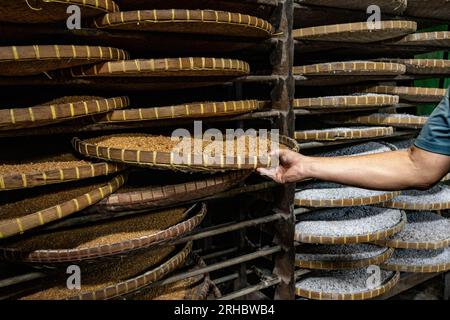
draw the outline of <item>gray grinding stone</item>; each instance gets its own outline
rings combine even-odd
[[[395,250],[393,256],[384,263],[390,265],[418,266],[430,266],[450,263],[450,248],[443,248],[445,249],[433,250],[417,250],[399,249]]]
[[[319,245],[309,244],[307,245],[303,245],[297,250],[296,259],[303,261],[328,261],[332,262],[347,261],[355,261],[373,258],[381,255],[390,249],[368,244],[357,244],[335,245]]]
[[[368,206],[361,206],[359,207],[348,207],[315,211],[300,216],[299,221],[296,225],[295,232],[303,236],[320,236],[329,237],[360,236],[384,231],[392,228],[399,224],[402,220],[402,213],[400,210],[379,208]]]
[[[316,271],[309,277],[301,280],[296,284],[296,288],[315,292],[349,294],[373,290],[375,288],[370,288],[367,284],[372,274],[368,272],[367,268],[361,268],[363,269],[345,270]],[[381,285],[382,285],[389,281],[395,274],[395,272],[381,270]]]

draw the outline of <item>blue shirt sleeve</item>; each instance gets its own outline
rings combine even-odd
[[[415,143],[415,146],[421,149],[434,153],[450,156],[450,112],[449,89],[444,98],[431,115],[426,125],[425,125]]]

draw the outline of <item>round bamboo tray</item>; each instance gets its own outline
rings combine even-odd
[[[94,115],[128,107],[129,103],[129,97],[122,97],[111,98],[81,97],[65,97],[62,101],[56,100],[56,102],[49,102],[42,105],[26,108],[22,108],[0,109],[0,131],[20,129],[43,126],[70,120],[91,115]]]
[[[133,189],[120,190],[99,202],[91,208],[94,212],[107,214],[113,212],[120,212],[149,210],[171,206],[190,201],[200,199],[220,193],[230,189],[246,179],[251,174],[247,171],[237,171],[224,174],[220,174],[180,184],[151,187],[153,186]]]
[[[351,43],[371,43],[395,38],[416,32],[417,28],[417,23],[413,21],[382,21],[380,27],[375,29],[375,25],[368,22],[361,22],[321,26],[298,29],[293,31],[293,37],[297,40],[320,41],[346,42]]]
[[[317,153],[317,157],[330,157],[351,156],[357,156],[373,154],[382,153],[392,151],[391,147],[387,146],[383,143],[375,142],[367,142],[367,143],[355,145],[351,146],[341,147],[337,149],[324,152]]]
[[[395,250],[394,255],[384,263],[381,267],[386,270],[390,270],[403,272],[424,273],[436,273],[448,271],[450,270],[450,248],[446,248],[437,250],[407,250],[403,249]]]
[[[322,97],[312,98],[294,99],[294,108],[305,109],[316,109],[320,110],[331,109],[359,109],[389,106],[399,103],[399,97],[392,95],[359,95],[357,96],[340,96]]]
[[[105,61],[109,61],[124,60],[128,59],[128,53],[120,49],[108,47],[71,45],[35,45],[33,46],[18,46],[0,47],[0,76],[21,76],[36,75],[50,71]]]
[[[406,14],[409,16],[430,18],[433,19],[440,19],[446,21],[450,21],[450,4],[448,0],[430,0],[426,1],[426,6],[423,0],[408,0],[408,6],[407,4]]]
[[[46,187],[49,189],[36,191],[36,193],[18,194],[4,193],[0,194],[3,198],[0,204],[0,239],[4,239],[15,235],[22,234],[27,231],[64,218],[72,214],[80,211],[94,204],[113,193],[124,184],[126,177],[120,174],[108,182],[106,181],[99,182],[95,185],[91,182],[84,184],[84,188],[80,188],[79,184],[73,185],[69,188],[62,191],[57,185]],[[48,202],[54,195],[58,196],[58,192],[68,192],[63,197],[71,199],[63,199],[58,203],[58,199],[51,201],[56,204],[52,206]],[[32,203],[24,204],[24,201],[33,201],[33,205],[37,205],[39,209],[35,212],[33,207],[28,207]],[[72,195],[69,191],[78,192],[78,195]],[[15,197],[18,197],[18,201],[15,201]],[[49,207],[45,208],[46,204]],[[5,217],[5,212],[8,213]],[[11,212],[6,211],[7,209]]]
[[[425,125],[429,118],[425,116],[419,116],[404,114],[373,113],[375,114],[356,116],[355,115],[347,116],[341,115],[337,116],[333,116],[328,119],[327,118],[327,122],[341,124],[350,124],[373,125],[391,126],[393,127],[408,128],[417,129],[421,128]]]
[[[68,18],[67,8],[71,5],[77,5],[81,10],[81,14],[84,18],[96,16],[103,13],[120,11],[115,2],[111,0],[24,0],[22,1],[0,0],[0,21],[15,23],[46,23],[64,21]]]
[[[406,68],[404,65],[397,63],[364,61],[350,61],[348,62],[337,62],[325,63],[294,67],[293,71],[295,75],[314,76],[359,76],[396,75],[400,75],[406,73]]]
[[[440,75],[446,75],[450,74],[450,60],[434,59],[397,59],[393,60],[388,60],[390,61],[400,63],[406,65],[406,74],[423,75],[431,75],[435,74]]]
[[[247,100],[243,101],[212,102],[198,103],[162,107],[129,109],[125,110],[117,110],[100,117],[95,121],[102,123],[128,122],[139,121],[151,121],[163,119],[193,118],[214,117],[226,116],[247,113],[259,109],[260,105],[259,101],[255,100]]]
[[[360,10],[366,11],[369,6],[375,3],[371,0],[308,0],[294,0],[297,2],[303,4],[309,4],[311,5],[345,9]],[[407,0],[377,0],[376,5],[378,5],[384,13],[395,13],[399,14],[403,13],[407,6]]]
[[[192,249],[192,243],[190,242],[181,249],[163,248],[158,251],[165,251],[164,256],[159,257],[163,261],[155,261],[151,254],[155,254],[155,250],[147,251],[143,251],[120,261],[111,261],[98,265],[87,266],[84,268],[85,280],[92,272],[98,272],[103,269],[108,283],[99,283],[93,288],[87,290],[83,288],[83,283],[81,290],[71,292],[67,293],[66,280],[56,282],[56,287],[46,289],[42,291],[21,299],[48,300],[107,300],[116,298],[130,294],[147,286],[150,284],[159,280],[185,264],[188,257]],[[139,275],[131,275],[128,268],[132,267]],[[123,279],[111,279],[112,276],[119,276]],[[140,265],[129,266],[139,260]],[[53,291],[54,289],[55,293],[45,295],[45,292]],[[124,275],[132,277],[124,280]],[[119,282],[111,284],[114,280]]]
[[[435,250],[448,247],[450,246],[450,220],[432,212],[422,211],[420,212],[412,212],[407,214],[408,222],[403,230],[397,234],[383,240],[377,241],[376,244],[391,248],[400,249],[427,250]]]
[[[295,139],[298,141],[307,141],[311,140],[320,141],[326,141],[349,140],[367,138],[374,138],[379,137],[390,136],[394,133],[394,129],[391,127],[356,127],[352,128],[337,128],[325,129],[313,130],[299,131],[295,132]]]
[[[296,295],[306,298],[317,300],[364,300],[373,298],[381,295],[389,291],[396,286],[400,279],[400,272],[381,272],[381,279],[383,283],[379,286],[372,289],[368,287],[367,282],[370,276],[365,267],[364,269],[328,271],[316,271],[311,275],[297,282],[296,287]],[[349,282],[354,287],[353,290],[349,290]]]
[[[212,172],[232,170],[246,170],[255,169],[259,167],[272,167],[272,157],[266,153],[260,156],[220,156],[220,161],[211,161],[215,159],[208,159],[205,154],[197,156],[193,154],[187,154],[182,161],[175,161],[178,154],[175,152],[160,152],[151,150],[113,147],[108,147],[87,141],[83,141],[78,138],[74,138],[71,143],[77,151],[83,155],[95,158],[141,166],[150,167],[158,169],[186,171],[191,172],[198,172],[205,171]],[[293,140],[283,136],[279,136],[279,143],[295,151],[298,151],[298,144]],[[162,138],[170,140],[170,137],[162,137]]]
[[[0,162],[0,191],[23,189],[78,180],[82,180],[95,177],[109,175],[122,170],[124,166],[113,163],[105,162],[98,162],[98,163],[81,160],[71,154],[62,154],[56,157],[44,158],[34,159],[26,162],[4,163]],[[30,165],[32,169],[26,170],[24,169]],[[8,169],[5,167],[11,167]]]
[[[357,88],[358,92],[370,93],[383,94],[390,94],[399,96],[399,99],[414,102],[437,102],[441,101],[444,97],[446,93],[445,89],[432,88],[414,87],[383,86],[370,86],[370,87]]]
[[[375,245],[363,244],[357,244],[355,245],[347,244],[345,245],[303,245],[298,248],[295,261],[295,265],[300,268],[323,270],[332,270],[349,269],[362,268],[374,265],[379,265],[391,257],[395,250],[391,248],[381,248]]]
[[[365,243],[386,238],[401,231],[404,227],[406,223],[406,214],[403,212],[382,212],[379,208],[371,207],[354,207],[355,212],[360,212],[369,217],[363,218],[356,217],[352,220],[352,213],[348,213],[349,208],[343,208],[341,212],[342,217],[332,218],[337,220],[330,221],[327,215],[332,209],[316,211],[302,216],[300,222],[296,224],[295,236],[295,240],[302,243],[319,244],[346,244]],[[378,222],[383,226],[371,226],[367,225],[368,221],[372,221],[376,217],[378,220],[384,218],[389,220]],[[313,224],[315,226],[314,231],[309,230]],[[333,223],[338,227],[331,229]],[[317,220],[322,217],[325,220]],[[333,230],[334,234],[330,234]]]
[[[407,46],[413,46],[436,47],[441,47],[446,48],[450,47],[450,31],[440,31],[438,32],[429,32],[417,33],[405,36],[399,40],[392,41],[388,44]]]
[[[11,262],[43,265],[77,263],[98,261],[98,259],[127,256],[136,251],[161,248],[169,242],[179,238],[195,229],[203,220],[207,212],[206,203],[185,209],[181,208],[176,210],[182,211],[181,222],[173,218],[173,224],[164,229],[158,231],[152,230],[137,232],[134,238],[126,240],[105,239],[94,245],[88,244],[81,244],[81,238],[96,234],[95,226],[61,231],[48,234],[43,234],[8,244],[0,249],[0,259]],[[162,219],[175,210],[167,210],[161,212],[157,212],[105,223],[105,228],[103,232],[99,233],[99,237],[106,236],[116,233],[130,233],[138,229],[132,226],[143,225],[146,220],[151,224],[156,225],[151,219]],[[59,237],[64,238],[67,243],[62,243],[60,249],[47,249],[44,245],[55,247]],[[76,238],[79,233],[79,240],[73,246],[70,240]]]
[[[268,22],[262,19],[244,14],[221,11],[207,10],[188,10],[182,9],[160,10],[144,10],[119,12],[107,14],[95,20],[94,25],[100,29],[129,30],[137,31],[168,32],[178,33],[201,34],[242,37],[255,37],[268,38],[274,31],[273,26]]]
[[[305,186],[302,190],[296,192],[294,204],[298,206],[319,208],[348,207],[368,205],[377,204],[391,200],[400,194],[400,192],[388,192],[367,190],[359,188],[349,187],[342,185],[331,183],[321,182],[317,182]]]
[[[443,184],[440,184],[429,190],[425,191],[419,191],[413,190],[407,191],[403,191],[401,195],[387,202],[383,203],[383,206],[389,208],[394,208],[406,210],[420,211],[423,210],[435,211],[444,210],[450,209],[450,187]]]
[[[127,60],[103,63],[92,66],[84,66],[70,69],[71,76],[76,78],[95,77],[181,77],[234,76],[242,76],[250,73],[250,65],[244,61],[229,59],[192,57],[182,58],[150,59],[146,60]]]

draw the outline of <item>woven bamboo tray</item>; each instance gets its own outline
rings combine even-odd
[[[439,31],[437,32],[427,32],[411,34],[404,37],[398,40],[393,41],[388,44],[407,46],[441,47],[446,48],[450,47],[450,31]]]
[[[336,116],[332,116],[326,121],[335,124],[350,124],[373,125],[377,125],[416,129],[421,128],[425,125],[429,118],[425,116],[419,116],[403,114],[374,113],[374,114],[358,116],[352,115],[348,116],[342,115]]]
[[[40,248],[32,251],[21,249],[24,241],[20,241],[4,246],[0,250],[0,259],[11,262],[43,265],[77,263],[98,261],[98,259],[127,256],[136,251],[157,249],[171,241],[175,240],[190,232],[198,226],[203,220],[207,212],[206,204],[202,203],[191,207],[185,210],[182,217],[183,220],[165,229],[153,233],[143,234],[133,239],[115,242],[111,241],[107,244],[98,244],[94,246],[79,246],[75,248],[53,249]],[[55,238],[62,237],[71,232],[70,229],[65,231],[57,232],[50,236]],[[48,236],[44,234],[43,236],[37,235],[29,239],[25,239],[25,242],[33,241],[39,243],[39,238],[44,239]],[[146,215],[149,219],[156,216],[158,212]],[[132,224],[135,219],[128,219]],[[78,232],[79,228],[71,231]],[[121,229],[117,227],[116,233]],[[46,241],[52,241],[48,237]],[[141,216],[142,220],[146,218]],[[125,224],[127,219],[123,220]]]
[[[126,177],[120,174],[108,182],[102,182],[92,186],[91,190],[86,193],[76,197],[68,201],[64,201],[53,206],[34,212],[28,212],[24,208],[22,212],[16,212],[22,214],[20,217],[16,217],[5,219],[0,223],[0,239],[4,239],[15,235],[22,234],[27,231],[38,227],[64,218],[72,214],[80,211],[92,205],[113,193],[124,184]],[[41,197],[55,193],[62,190],[56,188],[57,186],[50,186],[48,190],[40,191],[34,196],[35,202],[43,201]],[[12,195],[10,193],[4,195],[7,207],[13,200]],[[75,190],[78,189],[78,185],[70,187]],[[87,183],[86,188],[90,187],[91,185]],[[24,198],[19,198],[19,202]],[[5,205],[5,201],[2,201],[3,205]],[[2,214],[0,214],[1,219]]]
[[[407,250],[403,249],[395,250],[394,255],[383,264],[381,266],[384,270],[389,270],[405,272],[422,273],[436,273],[448,271],[450,270],[450,248],[444,248],[446,249],[432,250]]]
[[[81,10],[81,14],[84,18],[96,16],[108,12],[117,12],[119,9],[115,2],[111,0],[27,0],[22,1],[0,0],[0,21],[15,23],[45,23],[63,21],[68,18],[67,9],[70,5],[77,5]]]
[[[101,176],[113,174],[124,169],[124,166],[113,163],[103,162],[94,162],[82,161],[71,154],[63,154],[58,157],[50,157],[46,163],[46,158],[34,159],[29,162],[33,164],[48,163],[48,167],[44,169],[36,169],[31,172],[24,173],[22,166],[26,166],[28,162],[11,163],[12,168],[8,173],[0,173],[0,191],[5,190],[23,189],[46,185],[55,184],[77,180],[81,180]],[[4,165],[0,160],[0,167]]]
[[[294,99],[294,108],[305,109],[333,109],[331,108],[340,109],[362,109],[366,108],[390,106],[399,103],[399,97],[392,95],[360,95],[356,96],[340,96],[322,97],[312,98]]]
[[[371,275],[367,272],[367,268],[362,268],[364,269],[332,271],[316,271],[310,276],[305,279],[299,281],[296,285],[296,294],[299,296],[316,300],[364,300],[373,298],[381,295],[389,291],[396,286],[400,279],[400,272],[382,273],[382,278],[383,282],[379,287],[372,289],[368,289],[366,282]],[[341,278],[342,291],[340,292],[333,291],[327,292],[326,289],[318,290],[309,287],[307,281],[313,281],[317,285],[327,286],[327,282],[337,278]],[[359,290],[352,292],[348,292],[347,286],[350,281],[354,285],[358,284]],[[332,288],[336,291],[338,283]]]
[[[242,101],[212,102],[196,103],[163,107],[127,109],[127,110],[114,111],[98,118],[95,122],[103,122],[107,123],[141,121],[150,121],[164,119],[189,118],[218,117],[247,113],[259,109],[260,105],[259,101],[255,100],[244,100]]]
[[[231,170],[246,170],[255,169],[262,166],[271,167],[271,156],[267,154],[260,157],[251,158],[239,156],[229,157],[221,156],[220,163],[210,163],[208,159],[201,155],[201,159],[193,155],[188,156],[186,163],[181,164],[175,163],[174,159],[176,155],[172,152],[160,152],[148,150],[124,149],[118,148],[104,147],[75,138],[72,141],[73,148],[85,156],[117,162],[168,170],[191,171],[191,172],[200,171],[217,172]],[[293,140],[284,136],[279,136],[279,143],[294,151],[298,151],[298,144]]]
[[[122,191],[120,190],[91,207],[92,211],[99,213],[104,213],[133,211],[148,210],[176,205],[185,202],[204,198],[230,189],[246,179],[251,174],[247,171],[237,171],[224,174],[220,174],[180,184],[141,188]]]
[[[379,230],[375,231],[375,229],[370,231],[364,231],[364,234],[356,234],[356,230],[354,234],[349,233],[345,235],[327,235],[321,234],[319,230],[313,231],[316,233],[302,233],[301,229],[302,227],[302,222],[297,223],[294,239],[299,242],[313,244],[347,244],[366,243],[371,242],[389,237],[401,231],[404,227],[407,220],[406,215],[404,212],[399,216],[401,217],[398,222],[392,224],[388,227],[384,228],[384,230]],[[322,210],[303,215],[302,220],[310,216],[312,217],[330,210]],[[355,219],[351,226],[356,226],[360,223],[365,224],[365,220],[358,222],[359,219]],[[323,225],[331,226],[330,221],[328,220],[323,220]],[[368,207],[355,207],[361,210]]]
[[[354,91],[368,93],[384,94],[395,95],[399,96],[401,100],[404,100],[414,102],[437,102],[441,101],[444,97],[446,93],[445,89],[432,88],[416,87],[409,87],[387,86],[369,86],[371,87],[366,87],[356,88],[352,90]]]
[[[186,10],[182,9],[160,10],[148,10],[130,11],[111,13],[97,19],[94,23],[95,27],[102,29],[129,30],[138,31],[167,32],[197,34],[204,34],[225,36],[256,37],[269,37],[274,31],[273,26],[268,22],[259,18],[239,13],[209,10]]]
[[[401,209],[406,210],[411,210],[415,211],[426,210],[434,211],[445,210],[450,209],[450,187],[444,184],[440,184],[427,191],[418,191],[414,190],[408,191],[403,191],[401,195],[383,204],[384,207]]]
[[[101,284],[91,291],[82,288],[78,296],[75,290],[72,297],[65,293],[57,293],[56,297],[53,296],[49,299],[56,300],[107,300],[116,298],[130,294],[145,287],[150,284],[159,280],[185,264],[192,249],[192,243],[190,242],[182,248],[177,248],[167,257],[161,257],[163,262],[152,261],[149,255],[155,251],[143,251],[132,256],[127,257],[127,259],[120,261],[110,261],[103,264],[89,266],[85,266],[84,273],[99,272],[93,268],[103,268],[107,269],[115,268],[115,273],[122,273],[130,272],[125,268],[127,264],[132,263],[136,260],[149,259],[144,264],[134,267],[140,274],[131,278],[124,280],[119,280],[120,282],[103,286]],[[62,286],[66,290],[65,285],[66,279],[62,280],[56,280],[53,285]],[[32,295],[24,298],[27,299],[36,299],[36,295]],[[37,299],[42,299],[38,292]],[[52,288],[48,288],[42,291],[52,290]],[[155,268],[154,262],[158,263]],[[117,264],[114,268],[112,264]],[[169,248],[160,250],[168,250]],[[85,278],[89,276],[85,275]]]
[[[317,6],[321,6],[337,8],[352,9],[361,10],[366,11],[369,6],[375,3],[371,0],[294,0],[297,2],[303,4],[308,4]],[[389,13],[395,13],[399,14],[403,13],[407,6],[407,0],[377,0],[375,4],[381,8],[382,12]]]
[[[435,250],[448,247],[450,246],[450,220],[432,212],[421,211],[419,212],[412,212],[407,214],[408,222],[405,227],[401,232],[386,239],[375,242],[379,245],[397,249],[430,250]]]
[[[72,77],[80,78],[89,77],[190,77],[223,76],[242,76],[250,73],[250,68],[249,64],[243,61],[230,59],[191,57],[185,58],[172,58],[160,59],[138,60],[127,60],[103,63],[92,66],[84,66],[70,69],[70,73]]]
[[[390,61],[400,63],[406,66],[406,74],[423,75],[431,75],[435,74],[440,75],[446,75],[450,74],[450,60],[434,59],[397,59],[391,60],[387,59]]]
[[[379,265],[391,257],[395,250],[391,248],[380,248],[374,245],[362,244],[351,245],[350,243],[346,245],[303,245],[298,248],[295,261],[295,265],[300,268],[323,270],[331,270],[348,269],[363,268],[372,265]]]
[[[329,150],[324,152],[320,152],[315,155],[321,157],[329,157],[352,156],[358,156],[365,155],[382,153],[391,151],[396,150],[388,146],[383,143],[377,142],[371,141],[373,142],[368,142],[361,144],[353,145],[344,147],[340,147],[334,150]]]
[[[386,192],[367,190],[359,188],[349,187],[337,184],[318,182],[306,186],[301,190],[296,193],[294,202],[296,206],[309,207],[320,207],[324,208],[343,207],[347,207],[367,205],[377,204],[391,200],[400,194],[400,192]],[[339,198],[332,192],[339,189]],[[356,192],[359,196],[354,196]]]
[[[26,108],[22,108],[0,109],[0,131],[5,130],[11,130],[43,126],[64,121],[72,120],[76,118],[103,113],[122,108],[128,107],[129,103],[129,97],[122,97],[111,98],[81,97],[66,97],[65,101],[49,102],[42,105]]]
[[[299,131],[295,132],[295,139],[298,141],[306,141],[310,140],[323,141],[350,140],[354,139],[371,138],[389,136],[394,133],[394,129],[391,127],[356,127],[352,128],[337,128],[325,129],[313,130]]]
[[[450,4],[448,0],[430,0],[426,1],[426,6],[423,0],[408,0],[408,3],[406,13],[409,16],[422,17],[434,19],[441,19],[445,21],[450,21]]]
[[[406,67],[402,64],[397,63],[362,61],[351,61],[347,62],[337,62],[325,63],[294,67],[293,71],[295,75],[314,76],[327,76],[331,75],[336,76],[361,76],[394,75],[400,75],[406,73]]]
[[[128,59],[128,53],[120,49],[108,47],[71,45],[35,45],[33,46],[20,46],[0,47],[0,76],[19,76],[36,75],[50,71],[105,61],[109,61],[124,60]]]
[[[363,22],[340,24],[312,27],[294,30],[293,33],[293,37],[297,40],[320,41],[346,42],[353,43],[371,43],[395,38],[416,32],[417,28],[417,23],[413,21],[382,21],[380,28],[375,29],[373,24],[367,22]]]

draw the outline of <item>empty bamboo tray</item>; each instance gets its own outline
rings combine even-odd
[[[112,161],[162,169],[186,171],[219,171],[253,169],[260,167],[271,167],[274,159],[269,153],[273,143],[275,148],[288,148],[298,152],[298,144],[292,139],[282,136],[276,137],[278,141],[272,141],[268,138],[249,138],[245,135],[235,141],[231,140],[236,148],[231,154],[214,154],[212,141],[189,139],[185,140],[177,138],[173,140],[168,136],[156,136],[145,134],[119,134],[115,135],[90,139],[83,141],[77,138],[73,139],[72,144],[77,151],[86,156]],[[222,145],[224,152],[227,144],[226,140],[222,143],[217,143],[216,147]],[[243,151],[243,154],[236,155],[236,151]],[[210,152],[205,153],[208,148]]]
[[[120,49],[108,47],[91,46],[69,45],[34,45],[32,46],[14,46],[0,47],[0,76],[21,76],[36,75],[54,70],[107,61],[115,61],[128,59],[128,53]]]
[[[374,94],[369,94],[365,95],[334,96],[326,97],[294,99],[294,108],[318,110],[328,110],[332,109],[341,110],[348,110],[346,109],[354,110],[377,107],[382,107],[394,105],[399,103],[399,97],[394,95]]]
[[[412,46],[435,47],[441,47],[446,48],[450,47],[450,31],[438,31],[436,32],[427,32],[411,34],[404,37],[398,40],[393,41],[388,44],[407,46]]]
[[[374,114],[357,116],[353,115],[347,116],[345,115],[333,116],[327,119],[327,122],[335,124],[349,124],[372,125],[390,126],[394,127],[407,128],[417,129],[421,128],[425,125],[429,118],[425,116],[420,116],[405,114],[376,113]]]
[[[295,132],[295,139],[298,141],[327,141],[348,140],[369,138],[386,137],[393,135],[394,131],[393,127],[350,127],[348,128],[337,128],[323,129],[311,130],[299,131]]]
[[[406,13],[409,16],[421,17],[435,19],[440,19],[446,21],[450,21],[450,2],[447,0],[427,0],[425,5],[423,0],[408,0],[407,6]]]
[[[103,63],[92,66],[84,66],[70,69],[71,76],[76,78],[119,77],[208,77],[220,76],[225,77],[229,76],[236,77],[246,75],[250,73],[250,67],[248,63],[240,60],[217,58],[191,57],[181,58],[149,59],[145,60],[127,60]]]
[[[296,295],[306,298],[317,300],[362,300],[371,299],[387,292],[396,286],[400,279],[400,272],[381,271],[380,277],[381,283],[368,286],[368,282],[370,275],[367,268],[360,268],[362,269],[347,270],[315,271],[296,283]]]
[[[249,176],[250,172],[246,171],[237,171],[223,174],[217,174],[210,177],[200,177],[194,178],[190,181],[177,184],[170,184],[162,186],[151,186],[153,185],[132,187],[128,185],[91,207],[88,211],[107,214],[113,212],[123,212],[149,210],[171,206],[200,199],[220,193],[230,189],[242,182]],[[131,174],[129,181],[133,178]]]
[[[120,174],[113,178],[98,178],[94,181],[90,180],[86,180],[81,182],[75,182],[65,185],[63,189],[58,185],[54,185],[43,188],[27,190],[4,192],[0,193],[0,239],[4,239],[15,235],[22,234],[27,231],[64,218],[70,215],[80,211],[94,204],[113,193],[124,184],[126,176]]]
[[[361,206],[359,207],[352,207],[322,210],[310,212],[300,216],[295,228],[295,240],[303,243],[320,244],[344,244],[365,243],[386,238],[401,231],[406,223],[406,217],[405,213],[399,210],[378,208],[367,206]]]
[[[389,248],[379,247],[375,245],[367,244],[326,245],[319,245],[305,244],[298,247],[295,260],[295,265],[300,268],[324,270],[353,269],[367,267],[371,265],[378,265],[382,263],[392,256],[394,250]]]
[[[432,212],[424,211],[420,211],[416,212],[411,212],[407,214],[408,221],[404,229],[400,232],[384,240],[377,241],[376,244],[388,247],[399,249],[430,250],[434,250],[449,247],[450,243],[450,220]]]
[[[406,71],[406,67],[402,64],[398,63],[382,62],[360,61],[350,61],[346,62],[335,62],[325,63],[294,67],[294,74],[298,75],[309,76],[360,76],[383,75],[390,75],[392,76],[404,74]]]
[[[34,235],[30,237],[4,244],[0,247],[0,259],[11,262],[40,265],[67,264],[85,262],[94,263],[99,259],[119,257],[122,259],[137,251],[156,249],[166,247],[168,242],[176,240],[195,229],[203,220],[207,211],[205,204],[200,204],[187,208],[167,209],[163,211],[147,213],[98,223],[94,225],[83,226],[65,230]]]
[[[166,32],[197,34],[204,34],[225,36],[246,37],[268,37],[275,31],[270,23],[260,18],[244,14],[221,11],[207,10],[189,10],[181,9],[159,10],[153,10],[144,10],[119,12],[107,14],[95,20],[94,25],[100,29],[129,30],[138,31]]]
[[[382,205],[389,208],[395,208],[407,210],[425,210],[436,211],[450,209],[450,187],[444,184],[439,184],[434,187],[430,189],[425,191],[413,190],[403,191],[401,195],[400,195]]]
[[[0,109],[0,131],[7,130],[12,130],[43,126],[97,114],[106,113],[118,109],[126,108],[129,104],[128,97],[105,98],[84,96],[71,96],[58,99],[36,106],[4,109]]]
[[[388,201],[399,195],[400,192],[377,191],[345,186],[339,184],[324,182],[315,182],[302,187],[295,195],[295,205],[306,207],[326,207],[330,208],[335,207],[346,207],[377,204]]]
[[[446,75],[450,74],[450,60],[436,59],[387,59],[387,61],[395,62],[400,63],[406,66],[406,74],[419,75]]]
[[[105,162],[92,162],[81,159],[72,154],[68,153],[67,154],[51,155],[30,159],[18,161],[0,161],[0,191],[31,188],[39,186],[54,184],[77,180],[81,180],[89,178],[112,174],[124,169],[124,166],[113,163]]]
[[[110,261],[94,265],[85,265],[81,271],[83,276],[82,286],[80,290],[73,290],[67,289],[66,278],[66,270],[60,271],[60,278],[53,281],[49,281],[46,288],[21,298],[23,300],[106,300],[120,297],[132,293],[145,287],[152,283],[161,279],[175,270],[184,265],[192,249],[192,243],[189,243],[182,248],[168,247],[153,250],[149,250],[140,252],[119,261]]]
[[[415,250],[401,249],[395,250],[394,255],[383,264],[382,265],[382,269],[405,272],[422,273],[435,273],[449,271],[450,269],[450,248],[447,248],[435,250]]]
[[[115,2],[111,0],[27,0],[22,1],[0,0],[0,21],[15,23],[45,23],[63,21],[67,20],[68,17],[67,8],[72,5],[78,6],[81,10],[81,14],[84,18],[96,16],[103,13],[120,11]]]
[[[397,21],[381,21],[379,26],[369,22],[361,22],[321,26],[298,29],[293,31],[293,37],[297,40],[320,41],[345,42],[350,43],[371,43],[399,37],[407,34],[414,33],[417,29],[417,23],[413,21]]]
[[[445,89],[432,88],[416,87],[409,87],[387,86],[372,86],[368,87],[354,88],[358,92],[369,93],[384,94],[395,95],[399,96],[401,100],[404,100],[414,102],[437,102],[441,101],[444,97],[446,93]]]
[[[295,2],[302,4],[307,4],[317,6],[322,6],[327,7],[348,9],[357,10],[361,10],[366,11],[368,7],[374,4],[372,0],[309,0],[295,0]],[[407,0],[377,0],[376,5],[381,8],[382,12],[389,13],[395,13],[399,14],[403,13],[407,6]]]
[[[180,105],[146,108],[137,108],[113,111],[103,116],[96,118],[96,122],[114,123],[118,122],[149,121],[165,119],[178,119],[199,118],[208,117],[208,118],[242,114],[257,110],[260,106],[260,102],[256,100],[245,100],[241,101],[214,102],[194,103]]]

